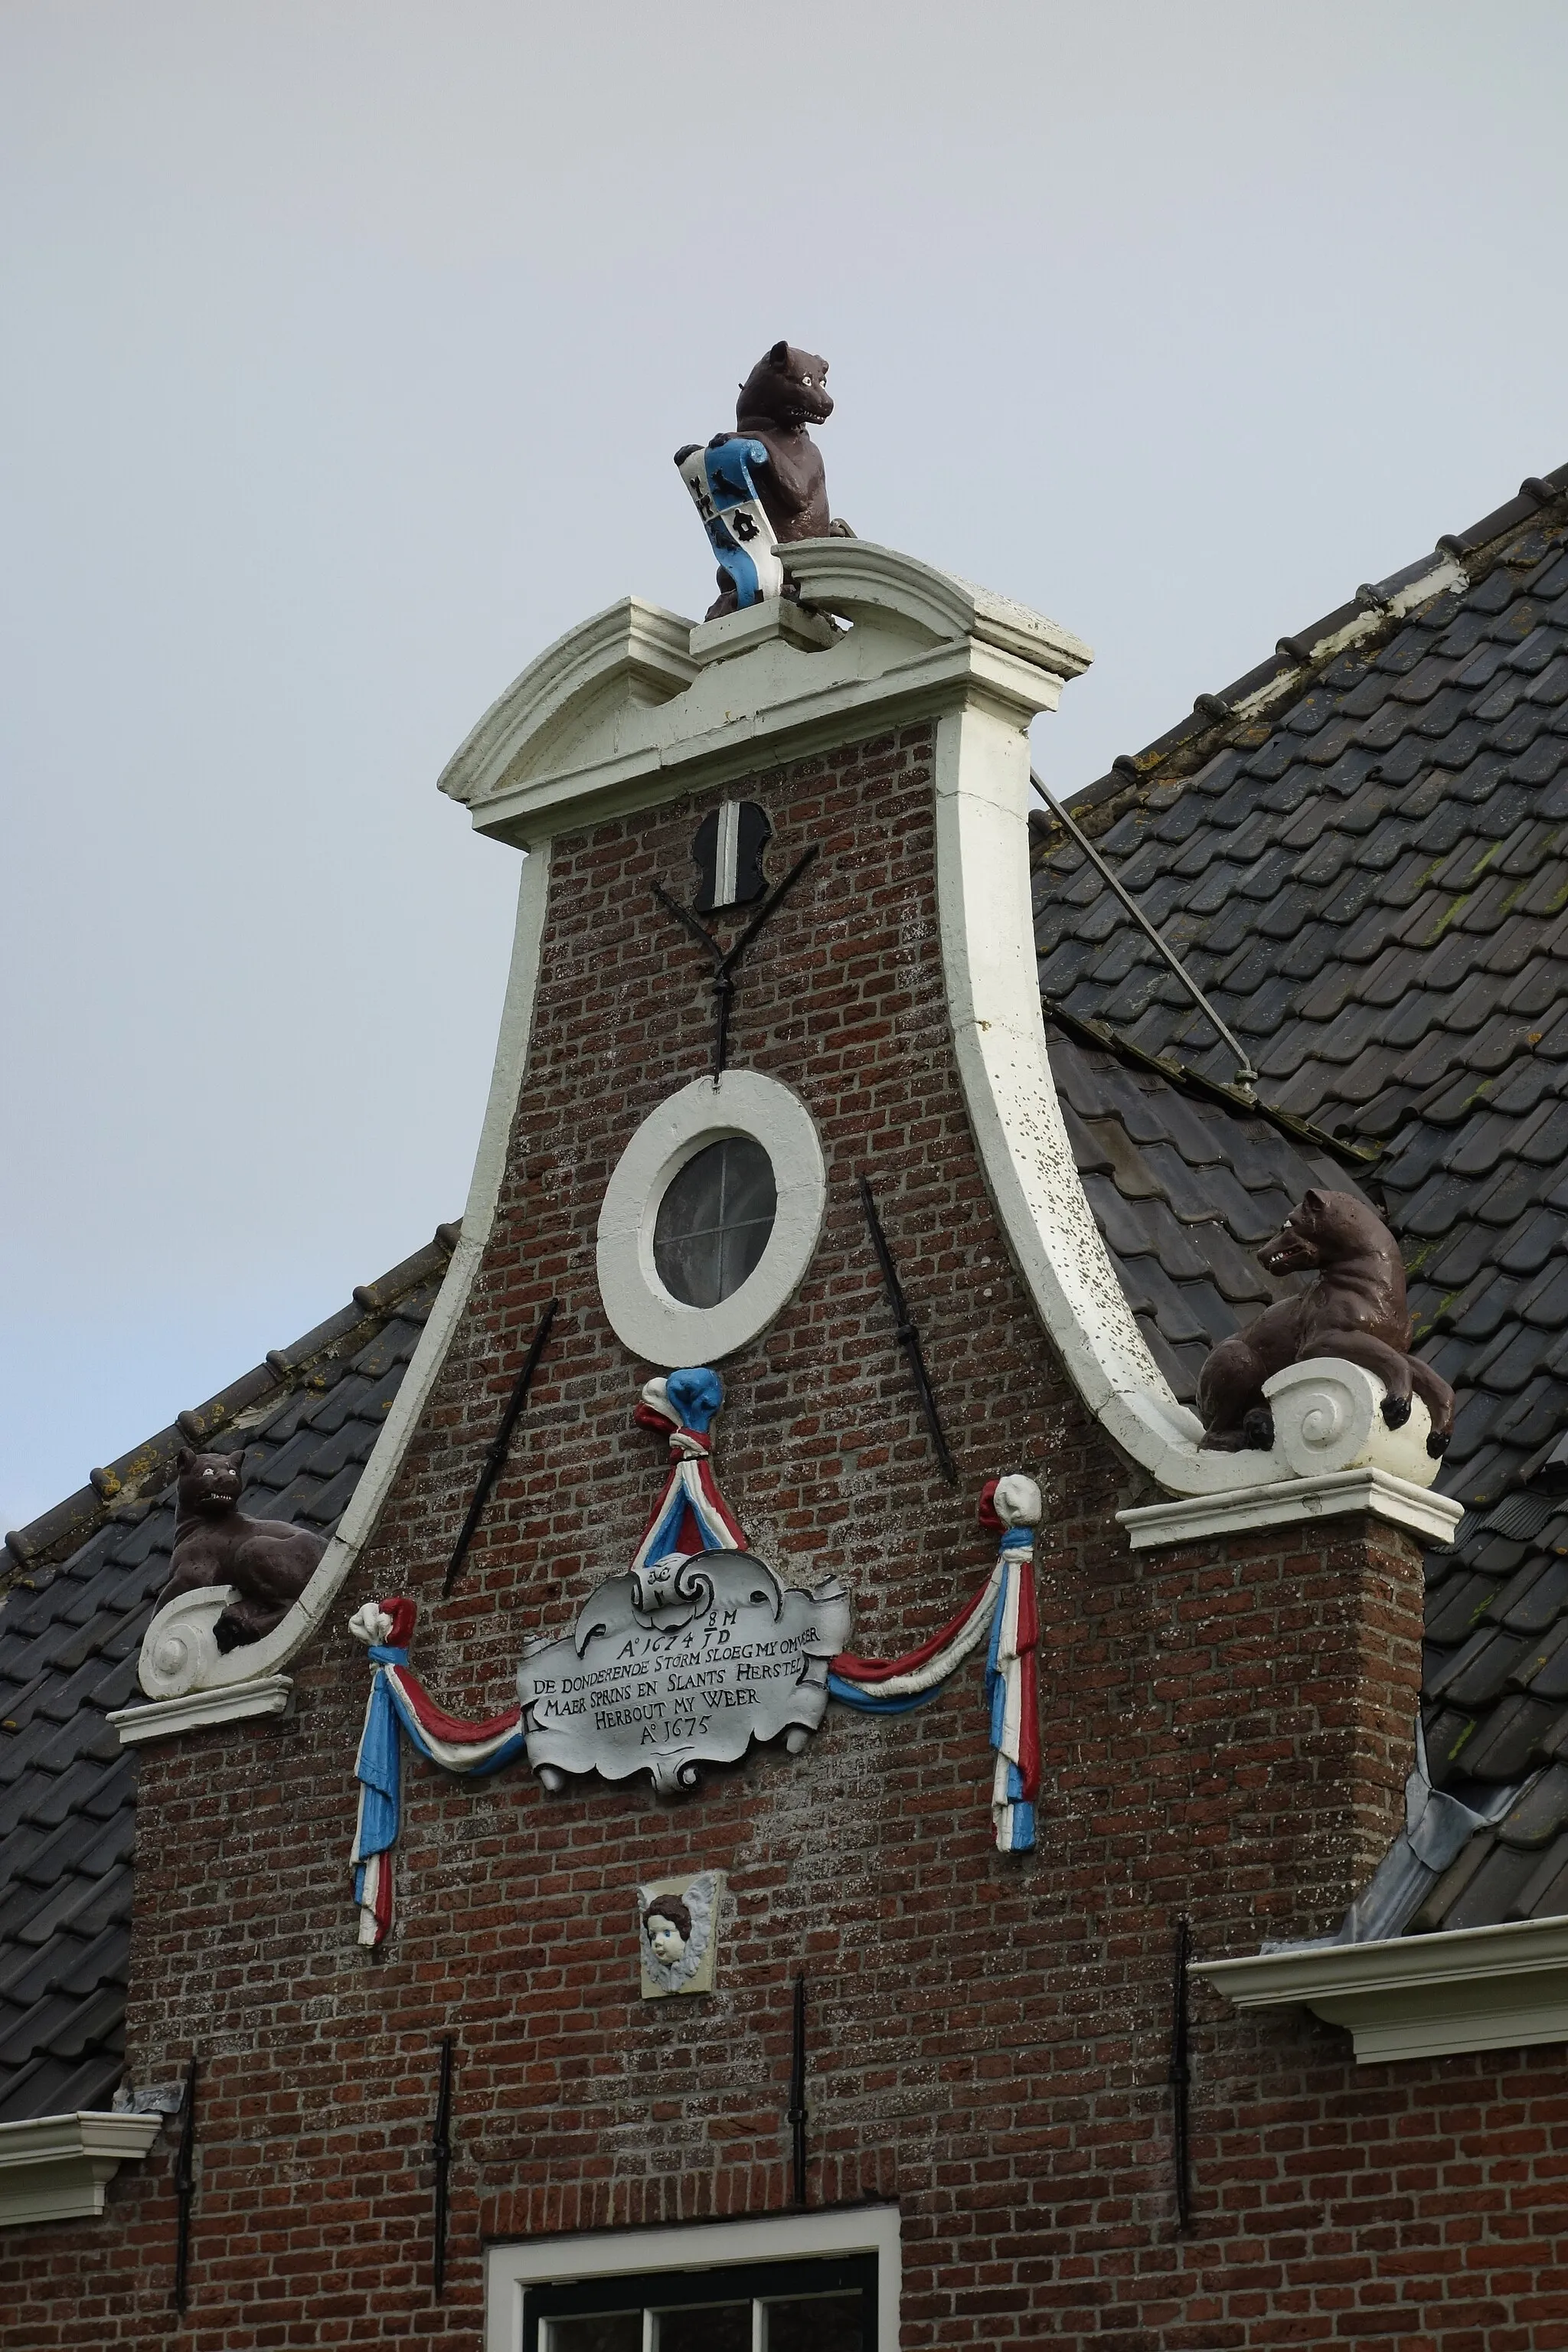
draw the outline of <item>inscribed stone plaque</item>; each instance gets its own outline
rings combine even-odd
[[[517,1673],[530,1761],[545,1780],[593,1770],[616,1780],[646,1769],[664,1794],[696,1787],[702,1763],[737,1761],[752,1743],[784,1736],[797,1753],[826,1712],[828,1661],[844,1648],[849,1631],[849,1600],[836,1579],[807,1590],[783,1586],[767,1564],[747,1552],[717,1550],[698,1554],[672,1554],[598,1585],[564,1636],[531,1644]]]

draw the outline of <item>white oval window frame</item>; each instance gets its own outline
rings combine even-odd
[[[807,1270],[820,1236],[826,1201],[826,1168],[815,1121],[800,1098],[778,1081],[742,1068],[693,1082],[658,1106],[637,1129],[612,1174],[601,1207],[597,1234],[597,1276],[603,1305],[616,1337],[637,1357],[668,1369],[721,1360],[759,1335],[792,1297]],[[737,1134],[752,1138],[768,1153],[776,1183],[774,1223],[757,1265],[736,1291],[714,1307],[700,1307],[677,1300],[658,1276],[653,1246],[658,1211],[668,1186],[685,1165],[708,1145]]]

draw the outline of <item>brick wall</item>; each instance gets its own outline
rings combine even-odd
[[[288,1723],[216,1729],[145,1752],[130,2044],[136,2079],[166,2078],[195,2045],[205,2059],[190,2315],[173,2319],[171,2142],[115,2182],[104,2222],[7,2234],[0,2252],[0,2341],[13,2347],[478,2345],[484,2237],[785,2210],[790,1985],[810,1977],[812,2202],[897,2197],[904,2215],[906,2344],[1198,2347],[1355,2342],[1415,2348],[1545,2344],[1566,2068],[1560,2053],[1355,2069],[1347,2037],[1309,2019],[1239,2020],[1211,1994],[1194,1993],[1195,2229],[1177,2236],[1170,2189],[1167,2046],[1173,1918],[1189,1911],[1200,1954],[1328,1927],[1365,1877],[1396,1820],[1415,1694],[1417,1562],[1403,1538],[1354,1524],[1134,1557],[1110,1515],[1141,1490],[1068,1389],[1013,1275],[973,1159],[947,1037],[933,901],[929,730],[917,729],[753,781],[775,822],[774,874],[814,841],[823,853],[744,968],[731,1055],[794,1086],[816,1115],[830,1170],[826,1230],[806,1282],[769,1333],[726,1362],[718,1474],[755,1548],[797,1582],[836,1569],[855,1592],[858,1649],[900,1650],[950,1614],[994,1556],[973,1517],[984,1476],[1026,1467],[1047,1496],[1040,1570],[1045,1802],[1035,1855],[994,1853],[977,1662],[927,1711],[890,1722],[834,1711],[803,1759],[759,1753],[677,1805],[634,1783],[545,1793],[524,1769],[467,1784],[409,1763],[395,1935],[380,1959],[358,1949],[346,1867],[365,1665],[342,1625],[360,1600],[405,1589],[421,1601],[414,1664],[456,1711],[502,1706],[525,1633],[560,1627],[594,1580],[625,1565],[663,1471],[663,1447],[629,1419],[640,1380],[597,1305],[593,1247],[601,1190],[631,1131],[662,1096],[707,1066],[710,1006],[698,951],[652,900],[651,882],[689,890],[689,838],[712,795],[602,826],[557,845],[534,1045],[492,1247],[370,1559],[298,1673],[299,1711]],[[732,1893],[711,2000],[640,2001],[631,1887],[641,1877],[722,1867]],[[852,1180],[873,1173],[963,1478],[956,1497],[937,1475],[865,1235]],[[549,1296],[563,1307],[526,1419],[457,1596],[439,1601],[440,1572],[523,1345]],[[426,2280],[437,2045],[458,2039],[448,2299],[433,2306]]]

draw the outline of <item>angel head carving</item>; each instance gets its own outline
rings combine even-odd
[[[637,1900],[644,1998],[653,1998],[712,1990],[718,1902],[724,1874],[708,1871],[691,1878],[638,1886]]]
[[[650,1950],[656,1960],[665,1968],[674,1969],[683,1957],[693,1932],[690,1912],[679,1897],[666,1896],[657,1899],[643,1914],[643,1925]]]

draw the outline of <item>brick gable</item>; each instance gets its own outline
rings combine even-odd
[[[650,888],[689,889],[690,837],[717,794],[700,794],[556,839],[532,1041],[497,1221],[468,1306],[375,1538],[298,1674],[293,1718],[210,1729],[144,1755],[128,2045],[139,2082],[205,2055],[188,2342],[232,2352],[333,2341],[477,2345],[485,2238],[782,2211],[789,2200],[789,1988],[809,1976],[811,2201],[897,2198],[904,2225],[904,2341],[911,2346],[1258,2347],[1370,2335],[1411,2345],[1530,2340],[1523,2233],[1556,2193],[1548,2135],[1563,2061],[1517,2080],[1468,2062],[1357,2073],[1342,2037],[1310,2021],[1255,2024],[1194,1993],[1195,2235],[1173,2230],[1167,2070],[1172,1921],[1189,1911],[1200,1951],[1328,1928],[1369,1874],[1397,1818],[1417,1681],[1418,1566],[1405,1537],[1352,1522],[1135,1557],[1111,1514],[1146,1494],[1068,1386],[1013,1272],[971,1141],[950,1040],[934,906],[931,728],[920,725],[749,780],[773,821],[773,873],[816,842],[822,854],[743,969],[732,1056],[794,1087],[815,1116],[829,1166],[826,1226],[806,1280],[768,1332],[725,1361],[718,1472],[755,1549],[796,1581],[835,1570],[855,1593],[857,1648],[890,1654],[921,1638],[973,1589],[994,1549],[973,1517],[981,1480],[1019,1467],[1041,1479],[1043,1828],[1033,1856],[995,1853],[977,1663],[926,1712],[889,1722],[834,1711],[802,1759],[759,1752],[675,1806],[635,1782],[544,1792],[525,1769],[468,1783],[408,1763],[396,1931],[379,1959],[356,1947],[347,1866],[364,1666],[342,1628],[359,1601],[402,1590],[420,1602],[414,1664],[450,1706],[479,1714],[503,1705],[524,1635],[559,1628],[595,1580],[625,1566],[661,1475],[661,1448],[629,1418],[641,1379],[598,1303],[594,1242],[603,1185],[640,1118],[707,1065],[710,1002],[700,961]],[[0,2247],[19,2345],[166,2343],[174,2211],[166,2151],[114,2184],[103,2225],[58,2227]],[[710,2000],[642,2003],[632,1927],[635,1883],[684,1867],[726,1870],[734,1904]],[[853,1185],[873,1175],[963,1477],[956,1495],[941,1480],[898,1348]],[[440,1602],[441,1572],[526,1339],[549,1297],[563,1301],[549,1354],[457,1594]],[[450,2278],[443,2306],[428,2294],[429,2141],[440,2035],[458,2041]],[[1387,2253],[1394,2229],[1434,2169],[1455,2182],[1412,2271]],[[1521,2203],[1502,2168],[1455,2150],[1477,2133],[1503,2137],[1535,2183]],[[1395,2295],[1413,2294],[1412,2332],[1390,2334]]]

